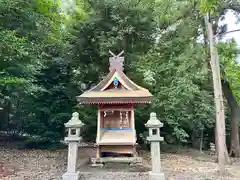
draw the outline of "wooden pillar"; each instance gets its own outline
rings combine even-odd
[[[96,151],[96,158],[100,158],[100,146],[98,144]]]
[[[98,108],[98,112],[97,125],[97,137],[96,142],[97,144],[100,140],[100,135],[101,121],[101,116],[100,105]]]
[[[100,106],[98,106],[98,111],[97,126],[97,136],[96,140],[97,146],[96,157],[99,158],[100,156],[100,146],[98,144],[100,140],[100,133],[101,129],[100,131],[101,127],[101,115]]]
[[[135,132],[135,124],[134,111],[134,107],[132,104],[131,111],[131,127]]]
[[[135,119],[134,115],[135,117],[134,111],[134,107],[132,104],[131,111],[131,126],[133,134],[133,139],[135,144],[136,142],[136,136],[135,123]],[[136,157],[137,155],[136,146],[134,143],[133,148],[133,157]]]

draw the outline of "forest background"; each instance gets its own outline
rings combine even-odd
[[[157,113],[164,125],[161,132],[166,144],[189,146],[195,148],[209,148],[209,143],[215,141],[215,110],[212,77],[209,61],[209,48],[203,14],[201,9],[208,7],[214,10],[211,20],[215,35],[226,32],[227,24],[219,24],[229,10],[233,10],[238,19],[240,8],[240,1],[213,1],[206,5],[207,1],[187,0],[121,0],[78,0],[64,4],[59,0],[0,0],[0,102],[0,130],[3,136],[7,134],[12,138],[19,138],[19,135],[28,135],[20,146],[35,148],[47,148],[59,145],[65,134],[64,123],[69,120],[73,111],[79,111],[81,120],[86,124],[82,135],[86,141],[94,141],[96,134],[96,107],[78,105],[75,97],[99,82],[108,72],[108,66],[109,50],[118,53],[124,50],[125,62],[125,72],[133,81],[146,88],[154,95],[155,99],[151,105],[141,105],[136,108],[136,126],[139,143],[144,145],[146,134],[145,123],[149,118],[149,113],[153,111]],[[236,60],[239,50],[234,40],[224,42],[218,41],[218,46],[226,112],[226,125],[227,145],[233,156],[240,156],[240,145],[235,140],[240,137],[238,129],[234,128],[236,123],[239,127],[240,113],[239,105],[240,101],[240,66]],[[218,39],[222,39],[219,34]]]

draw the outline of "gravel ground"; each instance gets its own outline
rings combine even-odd
[[[84,173],[81,180],[137,180],[147,180],[148,178],[147,173],[140,173],[124,172],[111,172],[103,173],[97,172],[99,173]]]
[[[61,180],[63,172],[65,172],[67,164],[67,150],[57,150],[53,151],[45,150],[24,150],[0,148],[0,180]],[[227,177],[219,177],[217,174],[217,165],[214,161],[214,157],[206,155],[201,155],[197,152],[192,153],[188,152],[173,154],[162,154],[162,166],[167,180],[240,180],[240,164],[238,159],[235,159],[231,166],[227,166]],[[142,151],[140,154],[144,159],[144,168],[138,169],[133,169],[128,166],[113,165],[109,165],[103,168],[90,168],[87,164],[89,157],[94,156],[95,152],[89,148],[84,148],[79,150],[78,170],[81,170],[81,180],[147,180],[148,176],[147,172],[150,168],[150,158],[148,153]]]
[[[48,151],[38,150],[27,150],[7,149],[1,148],[0,151],[1,156],[0,159],[0,180],[57,180],[61,180],[62,175],[66,170],[67,154],[67,150]],[[79,152],[78,169],[82,171],[81,176],[81,180],[105,180],[109,179],[114,180],[133,180],[137,178],[140,180],[147,180],[147,173],[141,172],[129,172],[129,170],[133,170],[136,171],[136,169],[131,169],[127,166],[109,166],[102,168],[92,168],[87,165],[89,158],[87,157],[93,156],[94,151],[90,149],[80,149]]]
[[[148,178],[147,174],[135,173],[120,172],[114,173],[110,172],[106,173],[101,173],[97,172],[99,173],[82,173],[80,177],[80,180],[137,180],[148,180]],[[49,177],[46,173],[45,175],[41,174],[40,174],[33,180],[61,180],[61,177]],[[4,180],[29,180],[32,178],[26,177],[16,176],[14,177],[6,177],[2,179]]]

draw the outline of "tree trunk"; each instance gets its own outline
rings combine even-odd
[[[193,128],[191,135],[191,140],[192,148],[194,149],[198,149],[197,141],[196,136],[196,128],[194,125]]]
[[[3,113],[3,122],[2,120],[3,124],[3,129],[4,131],[8,131],[9,130],[10,116],[11,104],[9,100],[6,100],[5,104],[4,102]]]
[[[202,127],[201,129],[201,133],[200,146],[200,153],[203,153],[202,149],[203,151],[203,135],[204,131],[203,133],[204,129]]]
[[[216,125],[214,129],[215,135],[215,146],[216,154],[218,154],[218,141],[217,134],[217,130]],[[217,158],[216,161],[217,163]]]
[[[229,83],[227,81],[223,80],[222,79],[222,83],[224,95],[226,98],[231,111],[231,121],[230,125],[231,129],[230,133],[231,139],[230,147],[230,151],[229,155],[235,157],[240,157],[240,149],[239,134],[239,130],[240,112],[240,108],[238,103],[236,99],[233,94],[232,90]]]
[[[219,65],[218,58],[217,50],[215,46],[213,32],[212,25],[209,20],[209,16],[210,15],[206,14],[205,19],[206,27],[208,35],[209,43],[210,47],[211,57],[210,63],[212,72],[213,83],[216,111],[216,131],[217,137],[216,137],[218,153],[217,155],[219,167],[220,175],[224,175],[225,173],[225,164],[229,162],[229,159],[226,144],[225,125],[224,104],[223,105],[222,89],[220,75],[220,69]]]

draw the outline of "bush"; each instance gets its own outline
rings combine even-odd
[[[60,142],[58,142],[54,141],[49,138],[34,137],[30,137],[32,138],[29,138],[23,142],[22,146],[23,148],[36,149],[53,149],[63,147],[65,147],[65,145]]]

